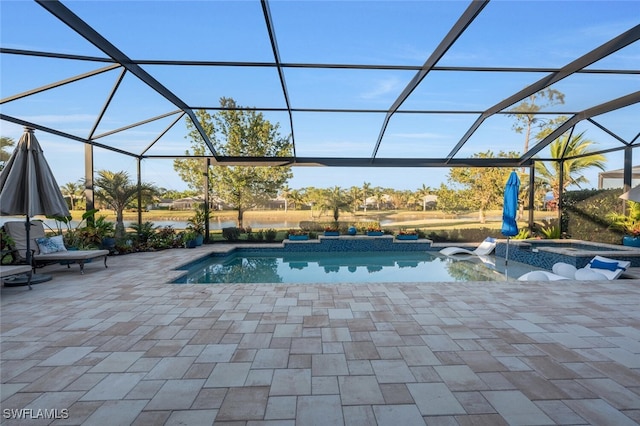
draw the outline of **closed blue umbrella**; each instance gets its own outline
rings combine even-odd
[[[519,233],[516,219],[518,208],[518,195],[520,183],[520,180],[516,171],[512,171],[506,184],[504,193],[503,220],[501,232],[507,239],[507,244],[505,260],[505,266],[508,262],[509,242],[509,238],[517,235]]]

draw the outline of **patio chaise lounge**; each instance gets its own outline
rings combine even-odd
[[[27,275],[27,284],[31,290],[31,286],[32,266],[25,264],[8,264],[6,265],[0,265],[0,279],[12,277],[20,275]]]
[[[94,259],[104,258],[104,266],[107,267],[107,256],[110,250],[67,250],[62,241],[62,236],[48,238],[45,234],[42,222],[38,221],[31,222],[30,235],[30,242],[29,246],[32,251],[33,267],[41,266],[53,263],[67,263],[68,267],[72,263],[79,264],[81,273],[84,273],[84,264]],[[15,245],[15,249],[21,262],[25,262],[27,245],[25,222],[11,221],[4,224],[5,231],[13,240]]]
[[[477,248],[473,250],[469,250],[461,247],[447,247],[440,250],[440,253],[448,256],[460,254],[472,255],[485,256],[490,254],[495,248],[497,243],[495,238],[487,237]]]
[[[602,280],[614,280],[620,277],[625,270],[631,265],[631,261],[624,261],[612,259],[601,256],[596,256],[583,268],[577,269],[572,265],[563,262],[559,262],[553,265],[552,272],[540,270],[526,273],[517,279],[521,281],[536,281],[575,280],[579,281]]]

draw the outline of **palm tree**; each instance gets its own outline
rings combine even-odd
[[[423,184],[421,188],[419,188],[416,192],[417,197],[422,200],[422,203],[423,211],[426,211],[426,197],[432,193],[432,189],[424,184]]]
[[[550,149],[551,157],[555,159],[570,158],[564,161],[562,192],[569,186],[574,185],[578,187],[582,184],[587,183],[588,179],[582,174],[585,170],[596,167],[604,171],[606,162],[606,157],[602,154],[583,156],[593,151],[589,148],[596,142],[584,138],[584,132],[568,140],[568,136],[564,136],[556,140],[549,145]],[[555,199],[558,200],[560,192],[560,161],[554,161],[548,166],[543,162],[536,162],[535,166],[536,170],[536,174],[541,180],[549,185]]]
[[[350,211],[350,204],[343,190],[338,186],[334,186],[334,187],[323,191],[324,196],[322,200],[322,210],[331,210],[333,214],[334,221],[338,223],[340,212],[340,210]]]
[[[296,209],[301,207],[300,206],[304,203],[305,195],[303,190],[295,189],[290,191],[288,196],[289,200],[293,205],[295,210]]]
[[[288,185],[285,184],[280,190],[280,197],[284,200],[285,206],[285,212],[289,211],[288,210],[288,203],[290,199],[291,194],[291,190]]]
[[[0,170],[4,169],[4,165],[11,155],[11,152],[9,152],[8,148],[12,148],[15,144],[15,142],[13,138],[2,136],[4,137],[0,137]]]
[[[367,208],[367,197],[370,187],[371,189],[371,184],[367,182],[364,182],[362,188],[362,194],[364,207],[364,211],[366,214]]]
[[[122,238],[125,234],[125,229],[123,221],[123,213],[125,209],[135,198],[138,192],[138,185],[130,181],[129,175],[125,171],[115,172],[104,170],[100,170],[95,181],[96,190],[95,192],[96,198],[104,203],[116,212],[116,227],[115,234],[116,238]],[[141,183],[140,188],[143,199],[150,199],[157,194],[157,190],[153,185],[146,183]]]
[[[75,200],[81,198],[84,192],[84,186],[81,179],[80,181],[74,182],[69,182],[60,187],[62,194],[70,199],[70,206],[71,210],[75,210]]]
[[[361,201],[360,200],[360,196],[361,192],[360,188],[356,186],[353,186],[349,188],[348,193],[349,202],[351,203],[352,207],[351,207],[353,211],[357,212]]]
[[[377,210],[379,211],[381,207],[381,205],[385,199],[385,191],[382,187],[376,186],[378,187],[373,188],[373,193],[376,204]]]

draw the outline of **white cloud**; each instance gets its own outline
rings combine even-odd
[[[400,83],[398,79],[394,77],[386,79],[376,81],[371,89],[361,94],[360,97],[367,100],[374,99],[384,96],[390,93],[398,93],[400,85]]]

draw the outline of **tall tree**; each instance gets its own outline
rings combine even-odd
[[[355,186],[351,186],[348,191],[348,196],[352,211],[358,211],[358,208],[361,202],[361,198],[360,197],[361,191],[359,187]]]
[[[279,193],[280,197],[284,200],[285,205],[284,209],[286,213],[288,210],[288,204],[291,198],[291,189],[288,185],[284,185],[280,190]]]
[[[298,209],[304,202],[305,198],[305,194],[304,190],[296,189],[294,189],[289,192],[289,197],[288,197],[291,203],[293,203],[294,209]]]
[[[551,157],[555,159],[568,158],[564,160],[562,189],[563,191],[569,186],[574,185],[578,187],[588,182],[588,179],[584,176],[584,172],[591,168],[605,169],[606,161],[606,157],[601,154],[587,155],[593,151],[590,147],[596,143],[591,140],[584,138],[584,131],[569,140],[568,134],[557,139],[549,145],[550,149]],[[560,161],[554,161],[549,164],[545,162],[537,161],[535,166],[536,168],[536,176],[550,187],[554,197],[558,201],[560,190]],[[578,156],[582,157],[574,158]]]
[[[203,110],[196,111],[196,115],[218,154],[222,156],[278,157],[292,156],[292,146],[289,139],[279,135],[279,124],[273,124],[264,118],[263,114],[250,110],[243,110],[233,99],[222,97],[220,101],[221,110],[212,116]],[[265,200],[276,196],[279,189],[292,177],[290,167],[221,166],[212,166],[208,171],[212,189],[216,195],[238,211],[237,222],[239,227],[243,227],[243,216],[245,211]],[[174,168],[189,186],[203,191],[202,159],[174,160]],[[187,124],[193,155],[208,155],[202,137],[191,121],[187,119]]]
[[[378,211],[381,209],[381,206],[385,200],[385,191],[382,187],[376,186],[371,190],[376,203],[376,207]]]
[[[126,208],[137,199],[138,189],[138,185],[130,180],[128,173],[124,171],[114,172],[103,170],[99,170],[98,176],[95,180],[95,185],[96,189],[95,194],[97,200],[103,203],[114,211],[116,215],[116,223],[115,234],[116,238],[122,238],[125,234],[125,229],[123,219],[123,213]],[[152,184],[146,183],[141,183],[140,188],[143,199],[149,201],[157,194],[157,190]]]
[[[362,196],[363,200],[364,212],[368,211],[367,210],[367,198],[371,187],[371,183],[365,182],[364,181],[362,188]]]
[[[0,170],[3,169],[6,162],[10,157],[12,153],[10,150],[15,146],[15,142],[13,138],[9,137],[2,136],[0,139]]]
[[[471,197],[468,196],[469,191],[468,189],[458,190],[453,189],[443,183],[441,183],[439,188],[435,190],[437,197],[437,208],[443,212],[457,214],[463,211],[466,211],[470,209],[469,201]]]
[[[497,207],[501,202],[503,196],[504,188],[511,170],[507,168],[492,167],[476,168],[457,167],[450,169],[448,180],[452,183],[456,183],[469,190],[468,195],[470,204],[472,208],[478,209],[480,223],[486,223],[486,210]],[[495,158],[494,152],[490,151],[474,154],[473,158]],[[505,153],[501,151],[498,155],[499,158],[512,158],[517,156],[516,152]]]
[[[518,111],[508,115],[515,118],[515,122],[512,129],[519,133],[524,133],[525,137],[524,148],[523,152],[526,153],[529,149],[531,134],[535,127],[542,129],[548,124],[549,120],[540,117],[538,113],[544,108],[555,105],[564,104],[564,94],[557,90],[548,88],[531,95],[514,107],[511,111]]]

